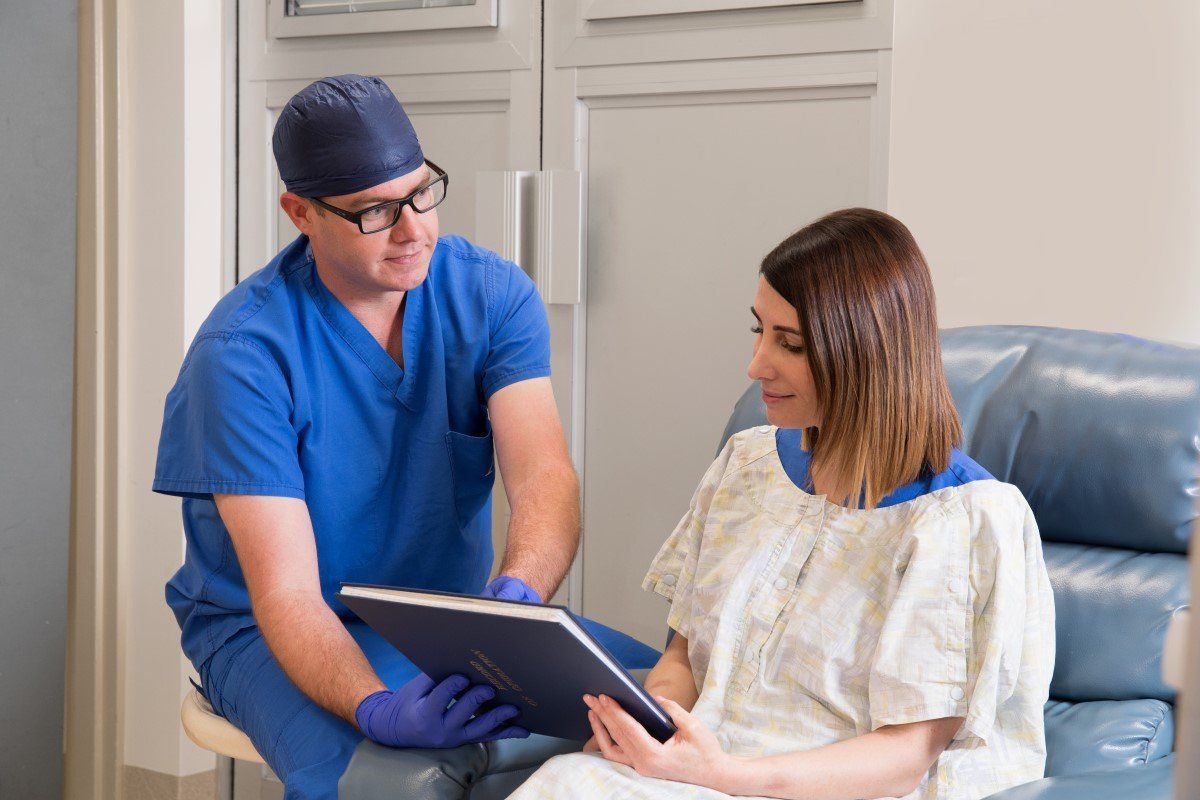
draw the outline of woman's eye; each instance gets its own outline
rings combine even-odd
[[[759,326],[755,326],[750,329],[753,334],[760,335],[763,333],[763,329]]]
[[[805,348],[801,345],[794,345],[784,341],[781,343],[785,350],[794,353],[803,353]]]

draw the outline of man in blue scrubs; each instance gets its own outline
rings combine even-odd
[[[379,79],[348,75],[320,80],[293,96],[277,122],[272,146],[287,190],[279,202],[302,235],[220,301],[196,335],[166,404],[153,490],[183,498],[186,562],[166,586],[167,599],[181,626],[183,645],[215,710],[246,732],[286,787],[286,798],[332,798],[355,746],[364,738],[395,747],[443,747],[526,735],[508,704],[476,715],[493,691],[455,676],[435,685],[332,597],[342,582],[370,582],[538,601],[554,593],[573,559],[579,532],[578,487],[550,387],[548,326],[542,304],[531,281],[517,266],[456,236],[439,237],[437,205],[445,196],[448,176],[425,158],[405,112]],[[491,582],[490,493],[493,483],[493,445],[513,512],[500,576]]]

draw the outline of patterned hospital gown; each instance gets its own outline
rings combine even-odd
[[[1045,760],[1043,713],[1054,661],[1054,608],[1037,527],[1026,501],[1014,486],[997,481],[957,450],[947,472],[888,495],[911,498],[872,510],[847,509],[803,490],[786,473],[777,448],[776,428],[765,426],[734,435],[705,475],[688,511],[656,557],[642,586],[672,601],[667,624],[687,637],[689,658],[700,696],[693,710],[731,755],[754,756],[808,750],[864,734],[882,726],[953,716],[965,718],[961,729],[908,799],[973,800],[1043,776]],[[590,752],[554,757],[539,769],[511,798],[725,798],[722,793],[683,783],[648,778]]]

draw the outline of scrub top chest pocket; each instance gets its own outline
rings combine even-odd
[[[493,440],[490,424],[483,435],[475,436],[454,431],[448,431],[445,436],[450,461],[456,512],[459,526],[464,529],[470,527],[488,505],[495,478]]]

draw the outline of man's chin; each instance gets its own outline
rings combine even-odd
[[[420,286],[428,276],[428,263],[399,269],[395,268],[390,262],[385,262],[385,271],[382,277],[388,288],[394,291],[410,291]]]

